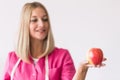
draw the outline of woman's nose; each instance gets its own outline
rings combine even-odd
[[[38,22],[38,26],[41,27],[45,26],[44,25],[44,22],[40,19]]]

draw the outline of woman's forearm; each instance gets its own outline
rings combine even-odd
[[[74,80],[85,80],[88,69],[88,67],[84,65],[83,65],[78,68],[74,77]]]

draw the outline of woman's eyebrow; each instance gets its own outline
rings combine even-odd
[[[48,17],[48,15],[46,14],[41,17]],[[36,18],[38,16],[33,16],[35,15],[31,16],[32,18]]]
[[[46,14],[44,15],[42,16],[44,17],[48,17],[48,15]]]

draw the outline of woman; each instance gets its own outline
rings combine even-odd
[[[72,80],[75,73],[76,72],[76,77],[75,75],[76,80],[84,80],[86,75],[87,69],[88,71],[88,66],[85,66],[89,63],[85,63],[80,66],[83,66],[79,68],[77,72],[75,70],[74,64],[69,52],[67,49],[59,48],[55,47],[52,33],[50,24],[49,17],[48,13],[46,9],[41,3],[37,2],[34,2],[30,3],[26,3],[23,7],[21,15],[20,28],[18,38],[17,46],[16,50],[9,53],[6,63],[4,76],[3,79],[4,80]]]
[[[54,45],[54,41],[51,29],[49,18],[46,8],[40,3],[38,2],[34,2],[30,3],[26,3],[23,8],[22,11],[21,17],[19,34],[18,39],[17,47],[15,53],[14,51],[9,53],[7,63],[5,70],[4,80],[10,80],[12,74],[14,80],[45,80],[46,76],[51,80],[71,80],[75,73],[75,69],[72,58],[71,57],[68,51],[68,50],[60,48],[55,47]],[[14,73],[12,73],[13,68],[19,59],[21,59]]]

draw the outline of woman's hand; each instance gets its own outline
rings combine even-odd
[[[85,80],[86,75],[88,70],[88,68],[97,68],[104,67],[106,65],[104,63],[98,64],[100,65],[95,65],[91,64],[87,61],[82,61],[79,66],[74,77],[74,80]],[[106,58],[103,58],[103,62],[107,60]]]
[[[83,64],[87,64],[85,65],[91,68],[95,67],[96,68],[104,67],[106,64],[102,63],[108,59],[104,58],[103,59],[103,60],[101,64],[97,65],[90,64],[87,62]]]

